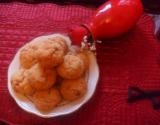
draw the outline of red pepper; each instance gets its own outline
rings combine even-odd
[[[142,14],[143,12],[143,8],[142,4],[140,0],[110,0],[98,8],[95,14],[91,20],[89,24],[87,24],[87,26],[95,39],[98,40],[109,38],[117,37],[123,34],[133,27],[136,23]],[[78,27],[80,28],[76,28],[73,30],[74,34],[70,34],[72,40],[72,37],[77,38],[77,41],[75,42],[80,43],[83,37],[83,35],[78,35],[79,33],[82,34],[86,34],[86,31],[88,30],[84,30],[84,28],[80,27],[82,28]],[[73,41],[76,40],[76,39],[73,39]]]

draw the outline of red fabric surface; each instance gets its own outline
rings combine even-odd
[[[150,16],[144,15],[142,17],[138,23],[131,31],[120,38],[113,40],[108,40],[97,46],[97,58],[100,69],[100,77],[96,92],[93,98],[79,110],[72,114],[60,117],[45,119],[36,116],[28,113],[19,108],[9,94],[7,88],[7,72],[8,66],[13,58],[18,48],[20,48],[23,44],[37,36],[58,32],[67,33],[70,26],[84,22],[94,13],[94,9],[71,5],[63,6],[52,4],[38,4],[34,5],[21,3],[9,3],[5,4],[0,4],[0,119],[14,124],[29,125],[45,125],[49,124],[60,125],[129,125],[160,125],[160,111],[152,109],[151,103],[147,100],[141,101],[131,104],[126,103],[128,86],[135,85],[146,90],[160,89],[160,50],[158,41],[154,38],[153,31],[154,26]]]

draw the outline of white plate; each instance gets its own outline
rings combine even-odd
[[[10,94],[15,101],[18,105],[19,107],[28,112],[44,118],[56,117],[57,116],[69,114],[77,110],[89,100],[93,95],[96,89],[96,86],[98,82],[99,76],[99,70],[95,55],[94,54],[90,52],[89,55],[90,64],[89,65],[88,78],[87,91],[85,95],[81,98],[77,100],[64,105],[59,106],[54,109],[51,111],[47,113],[43,113],[38,110],[37,109],[32,102],[27,99],[26,97],[20,98],[19,99],[19,95],[17,95],[12,88],[11,83],[11,77],[20,67],[19,59],[19,55],[20,49],[16,54],[14,58],[10,64],[8,70],[8,89]],[[53,34],[55,35],[50,35],[46,37],[53,37],[61,34]],[[69,44],[71,43],[69,38],[65,36],[63,37],[68,40]],[[40,39],[44,37],[45,36],[42,36],[35,39]]]

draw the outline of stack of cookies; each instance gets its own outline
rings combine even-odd
[[[20,54],[19,58],[21,67],[18,71],[13,74],[11,81],[12,86],[15,92],[22,94],[30,98],[36,107],[41,111],[47,112],[53,110],[57,106],[63,101],[66,100],[70,102],[80,98],[84,95],[87,90],[87,82],[85,79],[85,75],[89,65],[88,52],[77,47],[76,48],[68,44],[64,37],[51,35],[50,37],[46,36],[39,38],[37,38],[28,43],[20,50]]]

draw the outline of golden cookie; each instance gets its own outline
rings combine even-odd
[[[28,69],[36,63],[37,63],[37,60],[35,55],[35,51],[37,47],[36,48],[36,44],[30,43],[29,43],[25,45],[20,52],[20,63],[24,69],[25,68]]]
[[[64,99],[71,101],[77,99],[81,97],[85,94],[87,88],[86,83],[86,81],[82,78],[78,78],[80,79],[68,80],[64,80],[61,85],[60,87],[60,91]]]
[[[68,51],[68,47],[66,42],[65,39],[61,38],[63,37],[57,36],[52,38],[47,38],[50,40],[55,43],[57,43],[61,45],[62,49],[63,50],[65,51],[63,52],[67,52]]]
[[[38,109],[42,111],[49,111],[53,109],[60,103],[61,99],[61,98],[60,94],[58,90],[54,88],[52,88],[48,90],[39,91],[35,92],[35,94],[33,96],[33,102]]]
[[[79,57],[75,55],[66,55],[64,58],[64,60],[62,64],[58,66],[57,70],[59,75],[63,78],[68,79],[75,79],[81,77],[84,72],[84,67],[85,69],[84,65],[83,60]]]
[[[61,45],[62,44],[60,44],[56,42],[54,42],[50,40],[47,41],[39,43],[38,48],[35,52],[36,56],[36,57],[41,65],[44,67],[49,68],[51,68],[58,65],[58,64],[62,63],[64,54],[65,52],[63,51],[65,51]]]
[[[87,50],[83,50],[80,48],[76,46],[74,46],[72,45],[69,50],[68,54],[71,55],[76,55],[80,57],[83,61],[84,62],[85,70],[87,70],[89,66],[89,61],[88,54]]]
[[[37,90],[42,90],[51,88],[55,83],[56,81],[56,71],[53,69],[48,69],[42,68],[39,64],[35,64],[30,70],[29,68],[29,77],[28,77],[30,81],[31,86]]]
[[[31,87],[29,80],[28,82],[28,77],[27,70],[21,69],[15,73],[14,74],[11,79],[11,84],[14,90],[19,93],[26,95],[32,95],[34,93],[35,89]]]
[[[79,56],[83,61],[85,68],[85,70],[87,70],[89,66],[89,59],[87,54],[88,53],[84,51],[77,54],[77,56]]]

